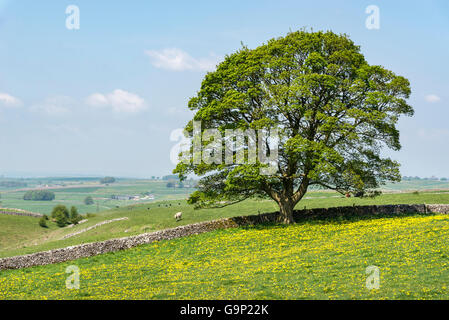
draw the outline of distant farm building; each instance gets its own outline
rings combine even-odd
[[[112,194],[111,199],[116,200],[133,200],[135,196],[129,195],[113,195]]]
[[[138,195],[113,195],[112,194],[111,199],[116,200],[128,200],[126,201],[132,200],[136,201],[143,200],[154,200],[155,198],[156,197],[152,194],[150,194],[142,197]]]

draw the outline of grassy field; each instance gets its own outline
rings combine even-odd
[[[74,180],[66,181],[57,181],[52,180],[43,182],[49,183],[50,189],[48,190],[55,192],[55,200],[51,201],[24,201],[23,197],[27,189],[39,189],[37,179],[27,181],[28,186],[25,188],[0,188],[1,202],[1,206],[9,208],[18,208],[34,212],[45,214],[50,213],[53,207],[59,204],[69,206],[76,206],[80,213],[95,213],[113,208],[132,205],[144,202],[151,202],[164,200],[185,199],[195,189],[189,188],[166,188],[167,181],[141,180],[132,180],[120,179],[115,183],[107,185],[103,185],[96,181],[78,181]],[[155,196],[154,201],[116,200],[111,199],[111,195],[141,195],[146,192],[149,192]],[[84,205],[84,199],[88,196],[92,196],[95,203],[94,205]]]
[[[428,179],[413,179],[411,180],[403,180],[399,183],[388,183],[381,189],[388,191],[405,191],[420,190],[443,189],[449,189],[449,181],[444,181]]]
[[[44,237],[49,234],[58,229],[53,223],[48,229],[44,229],[38,225],[38,218],[32,217],[8,215],[0,215],[0,252],[11,246],[19,245],[40,237]]]
[[[449,216],[403,216],[359,220],[306,222],[290,226],[270,226],[221,230],[199,235],[146,245],[128,250],[65,263],[19,270],[4,271],[0,273],[0,299],[449,299],[449,246],[447,240],[449,236]],[[68,276],[65,272],[68,265],[77,265],[80,270],[80,290],[67,290],[64,284]],[[377,266],[380,271],[380,288],[376,290],[367,290],[365,270],[369,266]]]
[[[214,231],[210,233],[151,244],[120,252],[97,256],[61,264],[0,272],[0,299],[400,299],[448,299],[449,255],[447,240],[449,233],[449,216],[411,216],[373,218],[361,220],[309,221],[290,226],[264,226]],[[267,200],[249,200],[233,206],[219,209],[195,210],[182,199],[139,204],[106,210],[98,213],[83,224],[70,228],[59,228],[52,222],[47,229],[39,227],[37,218],[18,216],[0,215],[0,257],[24,254],[132,235],[219,218],[278,211],[275,203]],[[295,209],[359,205],[388,204],[449,203],[449,191],[434,191],[403,193],[387,193],[373,199],[346,198],[333,192],[321,191],[309,192]],[[81,290],[65,290],[65,267],[76,264],[81,270]],[[381,289],[372,291],[365,288],[365,268],[373,265],[380,269]],[[62,241],[63,236],[79,231],[103,221],[124,217],[129,219],[111,223]],[[183,211],[183,220],[176,222],[172,215],[179,211]],[[104,192],[103,187],[88,192]],[[84,187],[76,191],[84,195]]]
[[[217,209],[194,210],[192,206],[187,205],[182,199],[175,201],[166,201],[142,204],[103,211],[88,219],[88,222],[79,225],[72,228],[57,228],[54,223],[49,223],[49,229],[38,227],[38,218],[0,215],[0,257],[25,254],[65,247],[78,244],[128,236],[204,221],[228,217],[278,211],[277,205],[272,201],[264,200],[249,200],[233,206]],[[405,193],[385,194],[373,199],[345,198],[331,192],[310,192],[305,199],[298,204],[297,209],[327,207],[360,205],[387,204],[449,203],[449,193],[434,192],[424,193]],[[127,220],[110,223],[68,239],[60,240],[65,236],[87,228],[103,221],[115,219],[124,217],[130,218]],[[183,212],[183,220],[176,222],[172,215],[179,211]]]
[[[99,178],[35,178],[33,179],[20,179],[15,181],[26,183],[27,187],[10,188],[0,187],[0,206],[10,208],[17,208],[39,213],[49,214],[54,206],[61,204],[68,206],[76,206],[80,213],[95,213],[119,207],[125,207],[131,205],[142,203],[149,203],[158,201],[186,199],[190,193],[195,190],[192,188],[166,188],[167,181],[160,180],[128,179],[118,179],[116,183],[105,185],[99,183]],[[411,180],[393,184],[388,184],[382,188],[388,192],[410,192],[410,190],[436,190],[449,190],[449,181],[423,180]],[[56,197],[54,201],[24,201],[23,197],[27,189],[39,189],[43,186],[49,186],[54,193]],[[115,200],[111,199],[111,195],[141,195],[146,192],[148,192],[154,195],[155,199],[139,201],[131,200]],[[88,196],[92,196],[95,203],[92,205],[84,205],[84,199]],[[321,191],[320,197],[335,196],[335,193]],[[314,192],[307,195],[308,197],[313,196]]]
[[[128,236],[204,221],[234,216],[256,214],[258,209],[262,212],[271,212],[275,210],[274,204],[266,201],[261,202],[253,201],[242,203],[237,206],[219,209],[195,210],[184,201],[165,201],[142,205],[137,205],[101,212],[84,223],[71,228],[57,228],[54,223],[49,223],[49,230],[38,226],[38,218],[20,217],[16,216],[0,215],[0,226],[9,225],[8,231],[0,231],[0,257],[31,253],[41,251],[84,243]],[[68,239],[60,240],[64,236],[87,228],[103,221],[115,219],[124,217],[130,218],[127,220],[110,223]],[[173,216],[179,211],[183,212],[183,219],[177,223]],[[14,239],[10,234],[20,234],[21,240]],[[33,232],[22,232],[22,230],[33,230]]]

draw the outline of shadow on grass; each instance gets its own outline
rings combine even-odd
[[[363,214],[363,215],[351,213],[332,216],[306,215],[301,216],[297,214],[295,216],[295,221],[294,225],[315,225],[338,224],[348,224],[360,221],[383,219],[388,219],[405,217],[432,216],[438,215],[438,213],[402,212],[404,213],[399,213],[389,214],[385,213],[377,214]],[[248,230],[260,230],[270,228],[285,228],[291,225],[289,225],[274,221],[269,221],[253,224],[240,224],[239,227]],[[269,215],[279,217],[279,212],[274,212],[264,215]]]
[[[425,216],[434,216],[438,214],[432,213],[406,212],[402,213],[386,214],[387,213],[375,214],[367,214],[363,215],[349,214],[344,214],[333,217],[318,217],[320,216],[312,217],[304,217],[296,218],[295,224],[343,224],[350,223],[367,220],[386,219],[398,218],[402,217]]]

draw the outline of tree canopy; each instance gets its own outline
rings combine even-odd
[[[194,117],[186,126],[187,135],[191,138],[190,151],[193,156],[189,161],[181,161],[174,171],[183,179],[192,173],[202,177],[199,184],[199,190],[191,195],[189,201],[199,207],[229,205],[254,196],[268,197],[277,202],[284,222],[293,223],[293,208],[304,196],[311,185],[331,189],[342,193],[363,194],[374,194],[379,186],[388,181],[400,181],[399,163],[381,155],[383,149],[397,150],[401,148],[397,123],[401,115],[412,116],[415,111],[406,101],[411,93],[409,80],[381,66],[368,64],[360,50],[346,34],[339,35],[332,32],[309,32],[301,30],[270,41],[254,49],[243,47],[235,53],[227,56],[215,71],[207,74],[198,93],[189,102],[189,108],[195,112]],[[214,149],[214,161],[195,162],[195,122],[200,122],[202,134],[209,128],[214,128],[223,135],[225,144],[234,138],[225,136],[226,130],[259,131],[276,128],[278,135],[276,170],[269,174],[261,174],[261,169],[268,165],[259,159],[249,164],[252,137],[249,133],[246,138],[247,144],[243,147],[246,162],[237,161],[238,149],[232,152],[233,163],[219,161],[227,156],[223,149]],[[205,150],[214,144],[217,137],[208,135],[200,140],[204,160]],[[269,145],[270,136],[265,136],[262,144]],[[259,145],[256,152],[270,153]]]
[[[47,190],[30,190],[25,193],[23,198],[24,200],[33,201],[51,201],[55,199],[55,193]]]
[[[84,200],[84,204],[87,205],[92,205],[94,204],[94,200],[92,196],[87,196]]]
[[[102,184],[108,184],[116,182],[116,179],[113,177],[105,177],[101,179],[100,182]]]

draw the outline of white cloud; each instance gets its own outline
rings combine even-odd
[[[204,58],[196,59],[191,56],[186,52],[180,49],[174,48],[167,48],[159,51],[155,50],[148,50],[144,53],[149,56],[151,60],[152,65],[158,68],[170,70],[175,71],[184,71],[188,70],[195,71],[211,71],[215,69],[219,61],[219,58],[215,56],[212,56],[208,58]]]
[[[75,105],[75,101],[71,98],[66,96],[55,96],[47,98],[42,102],[34,105],[30,108],[31,111],[44,113],[51,116],[61,116],[70,113],[71,108]]]
[[[2,105],[8,107],[18,107],[22,105],[22,101],[17,98],[6,93],[1,93],[0,91],[0,105]]]
[[[91,95],[86,99],[86,103],[91,106],[98,107],[100,107],[108,105],[108,101],[106,97],[102,94],[98,93],[96,93]]]
[[[116,89],[111,93],[107,94],[95,93],[86,98],[86,102],[89,106],[96,107],[110,107],[114,112],[121,113],[136,113],[146,109],[146,105],[144,99],[137,95],[120,89]]]
[[[434,94],[430,94],[425,97],[426,101],[430,103],[436,103],[442,100],[441,99],[439,96],[438,96]]]

